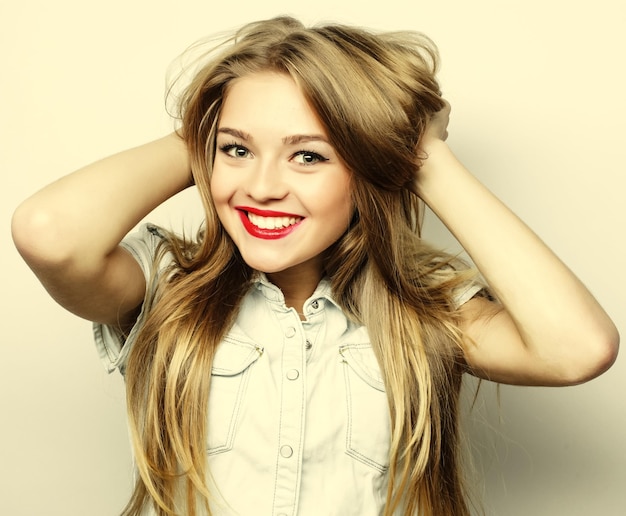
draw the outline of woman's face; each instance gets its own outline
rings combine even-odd
[[[267,72],[254,74],[235,80],[229,87],[218,123],[215,160],[211,182],[212,194],[219,218],[249,266],[262,272],[275,273],[297,268],[303,272],[322,275],[321,253],[337,240],[347,229],[352,213],[349,172],[329,142],[326,132],[293,80],[287,75]]]

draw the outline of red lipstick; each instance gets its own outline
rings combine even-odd
[[[257,238],[268,240],[274,240],[284,238],[297,228],[303,219],[300,215],[270,210],[262,210],[255,208],[243,206],[234,207],[239,213],[243,226],[249,234]],[[248,217],[248,213],[264,217],[280,217],[295,218],[298,222],[285,227],[271,229],[261,228],[253,224]]]

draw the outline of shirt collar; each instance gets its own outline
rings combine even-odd
[[[271,282],[263,272],[256,272],[252,280],[253,286],[262,293],[264,297],[271,301],[282,303],[284,304],[284,296],[280,288]],[[328,300],[340,310],[342,309],[335,300],[332,295],[331,283],[328,277],[323,277],[318,284],[314,292],[305,303],[305,305],[311,302],[322,299]]]

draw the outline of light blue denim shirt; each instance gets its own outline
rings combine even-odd
[[[382,376],[365,327],[349,321],[332,298],[328,281],[323,279],[303,307],[306,320],[301,320],[295,309],[286,307],[282,291],[260,274],[258,279],[245,297],[236,322],[216,351],[213,365],[209,411],[207,455],[213,483],[212,492],[216,498],[211,510],[217,515],[379,516],[383,511],[387,491],[390,437],[390,418]],[[94,328],[97,348],[108,370],[124,372],[128,352],[146,316],[142,313],[124,345],[122,337],[110,327],[96,324]],[[140,233],[128,237],[123,244],[137,259],[149,280],[158,235],[154,227],[144,226]],[[459,304],[469,300],[481,287],[471,285],[456,297]]]

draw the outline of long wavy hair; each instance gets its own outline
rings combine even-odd
[[[349,318],[366,326],[383,375],[388,398],[392,432],[388,489],[385,516],[402,507],[406,515],[469,515],[459,460],[458,409],[463,361],[457,310],[452,291],[468,280],[471,273],[456,266],[454,259],[425,245],[420,236],[423,207],[412,185],[423,156],[419,155],[420,140],[431,117],[444,106],[436,78],[437,50],[427,37],[413,32],[377,33],[336,24],[307,28],[292,18],[282,17],[247,25],[211,50],[179,99],[181,132],[190,152],[193,175],[207,216],[204,226],[193,242],[170,234],[162,251],[174,253],[173,267],[163,275],[149,315],[131,351],[126,374],[129,422],[139,476],[124,515],[137,515],[150,504],[159,516],[210,514],[211,493],[206,455],[207,417],[211,367],[216,348],[233,323],[254,272],[245,263],[217,217],[210,189],[217,123],[232,80],[266,70],[286,74],[294,80],[318,116],[334,148],[351,171],[354,216],[346,233],[326,252],[325,273],[331,281],[333,295]]]

